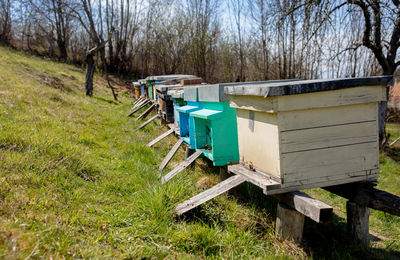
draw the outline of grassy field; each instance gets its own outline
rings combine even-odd
[[[177,139],[171,135],[153,148],[148,148],[146,144],[167,129],[158,122],[152,123],[143,130],[136,132],[132,131],[138,125],[133,118],[127,118],[132,101],[126,93],[120,92],[120,101],[115,102],[101,77],[96,77],[94,98],[84,96],[84,75],[82,69],[67,65],[34,57],[0,46],[0,258],[156,258],[305,258],[326,258],[339,259],[364,258],[400,258],[400,218],[374,211],[370,214],[371,232],[376,238],[369,250],[358,248],[346,235],[345,200],[318,189],[309,192],[335,207],[335,215],[332,222],[320,225],[306,220],[304,243],[300,247],[274,238],[274,229],[276,202],[273,198],[263,196],[257,188],[244,184],[231,194],[225,194],[194,210],[183,218],[174,218],[172,211],[175,205],[219,181],[218,169],[210,167],[207,161],[199,160],[195,167],[180,174],[165,186],[160,184],[158,165]],[[385,155],[381,155],[381,174],[378,187],[400,195],[400,164],[397,155],[399,151],[394,147]],[[165,171],[172,169],[184,156],[184,150],[180,149]],[[391,124],[388,129],[393,133],[392,138],[400,134],[400,126]]]

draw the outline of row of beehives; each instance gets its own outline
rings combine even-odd
[[[305,188],[320,187],[358,181],[377,177],[379,170],[378,102],[386,100],[386,87],[392,77],[380,77],[322,80],[291,80],[213,84],[201,84],[195,76],[185,75],[150,77],[145,80],[147,84],[140,84],[141,90],[138,94],[157,102],[159,112],[165,121],[175,124],[179,129],[179,137],[193,149],[199,151],[217,166],[241,163],[248,168],[278,181],[286,190],[297,190]],[[187,79],[189,86],[179,79]]]

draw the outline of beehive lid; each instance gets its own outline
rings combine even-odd
[[[244,82],[240,82],[224,83],[202,86],[198,87],[198,97],[199,101],[210,102],[225,102],[229,101],[229,97],[228,95],[224,93],[224,88],[230,86],[235,86],[248,87],[254,85],[269,83],[274,83],[283,82],[294,81],[292,80],[274,80],[272,81],[262,81]]]
[[[339,79],[317,80],[286,81],[282,82],[268,82],[249,85],[243,84],[238,84],[225,87],[225,94],[232,95],[244,95],[268,97],[292,95],[311,93],[316,92],[329,91],[361,86],[387,86],[392,79],[392,76],[380,76],[378,77],[352,78]]]
[[[192,75],[178,74],[175,74],[171,75],[167,75],[149,76],[145,79],[147,80],[162,81],[174,79],[179,78],[185,79],[186,78],[196,78],[196,76]]]
[[[178,107],[176,110],[180,112],[187,113],[189,113],[195,110],[200,109],[196,106],[192,106],[186,105],[187,106]]]
[[[207,109],[201,109],[190,113],[190,116],[196,117],[204,119],[213,120],[211,119],[219,118],[224,115],[223,114],[222,111],[213,110]]]
[[[175,89],[183,86],[179,84],[175,84],[173,85],[156,85],[155,87],[157,91],[162,92],[166,92],[171,89]]]
[[[168,90],[167,94],[171,96],[173,98],[178,98],[183,99],[184,95],[184,90],[182,89],[171,89],[173,90]]]

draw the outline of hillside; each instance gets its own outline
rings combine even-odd
[[[273,198],[266,197],[254,187],[244,184],[232,194],[225,194],[202,206],[182,218],[175,218],[172,213],[174,206],[179,202],[218,182],[218,169],[210,167],[206,161],[200,160],[193,169],[189,169],[164,186],[160,184],[158,165],[177,139],[171,135],[153,148],[148,148],[146,144],[167,129],[158,121],[137,132],[132,131],[139,122],[127,117],[133,101],[123,90],[119,94],[120,102],[113,101],[111,93],[99,75],[95,79],[94,97],[89,98],[84,95],[84,71],[80,68],[35,57],[0,46],[0,258],[50,257],[55,258],[165,258],[315,258],[400,257],[400,218],[373,211],[370,221],[371,231],[378,239],[372,243],[370,252],[353,245],[346,235],[345,200],[317,189],[309,192],[335,207],[335,216],[332,223],[318,225],[306,220],[304,244],[300,247],[274,238],[274,229],[276,202]],[[390,154],[381,156],[381,175],[379,187],[400,196],[400,170],[398,152],[395,147]],[[165,171],[169,170],[185,156],[182,148]],[[400,126],[390,125],[393,139],[400,134]]]

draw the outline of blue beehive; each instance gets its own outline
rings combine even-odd
[[[180,137],[188,144],[191,149],[195,149],[194,130],[194,124],[193,117],[190,116],[190,113],[198,110],[202,108],[202,104],[198,101],[198,97],[197,88],[188,88],[190,87],[184,89],[184,102],[185,100],[187,105],[176,108],[179,113],[179,123]]]

